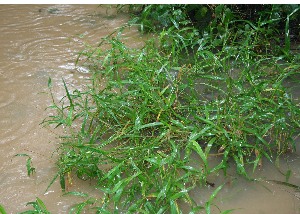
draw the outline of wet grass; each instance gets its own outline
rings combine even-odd
[[[63,128],[67,131],[58,149],[60,156],[57,162],[58,172],[50,183],[48,189],[58,178],[65,195],[73,195],[84,198],[83,202],[75,205],[69,212],[78,214],[87,209],[99,213],[209,213],[214,199],[223,186],[216,187],[207,180],[208,176],[221,170],[226,174],[229,162],[235,162],[237,172],[250,179],[246,169],[250,166],[254,170],[259,166],[263,166],[262,157],[272,161],[284,154],[295,150],[295,140],[299,137],[300,119],[299,100],[294,99],[284,82],[299,73],[298,57],[293,55],[285,47],[283,55],[275,56],[270,52],[270,46],[261,46],[265,39],[264,23],[244,22],[249,27],[238,31],[232,30],[225,16],[223,30],[212,28],[200,38],[195,29],[188,27],[183,29],[171,28],[162,31],[156,40],[147,40],[142,48],[131,48],[125,44],[122,35],[122,28],[115,34],[111,34],[102,40],[98,47],[85,50],[80,54],[78,62],[84,61],[91,71],[90,84],[83,90],[71,88],[64,80],[65,96],[58,102],[52,92],[52,83],[50,78],[48,84],[53,104],[48,108],[56,113],[44,120],[44,124]],[[84,180],[93,180],[101,196],[93,197],[81,192],[69,192],[68,188],[73,182],[72,175]],[[208,185],[215,190],[205,204],[200,204],[190,195],[190,191]],[[213,168],[208,160],[211,155],[221,156],[221,161]],[[38,199],[30,204],[35,208],[46,210],[44,204]],[[200,160],[196,165],[192,164],[196,154]]]
[[[26,165],[27,173],[28,176],[33,175],[34,172],[35,174],[35,169],[32,164],[32,158],[27,154],[18,154],[14,156],[23,156],[27,157]]]
[[[221,187],[217,187],[211,198],[204,204],[197,204],[189,194],[194,188],[209,185],[214,186],[206,179],[210,174],[222,170],[226,173],[229,161],[235,161],[237,172],[249,178],[246,168],[251,165],[253,170],[262,165],[262,158],[266,157],[269,161],[273,161],[282,154],[295,150],[295,140],[299,131],[299,102],[295,101],[283,83],[287,78],[291,78],[300,71],[296,61],[282,62],[283,56],[277,57],[255,52],[256,44],[250,34],[244,34],[245,39],[233,41],[223,37],[223,47],[216,52],[215,45],[216,39],[204,38],[207,44],[198,47],[190,57],[183,59],[189,45],[181,46],[184,41],[178,34],[161,32],[159,41],[148,40],[141,49],[133,49],[125,45],[119,32],[116,36],[110,35],[102,41],[99,47],[82,52],[80,57],[89,65],[92,76],[88,88],[82,91],[70,89],[63,79],[66,96],[58,102],[53,99],[53,105],[49,107],[57,112],[54,116],[50,116],[44,123],[64,127],[69,133],[59,148],[60,158],[57,163],[59,171],[52,182],[59,177],[63,191],[73,181],[69,178],[73,175],[85,180],[97,180],[96,188],[105,196],[98,198],[86,196],[87,200],[73,208],[74,213],[79,213],[85,208],[93,209],[98,213],[167,213],[182,213],[182,205],[186,203],[190,209],[183,212],[197,213],[201,211],[209,213],[214,198]],[[219,155],[223,158],[215,167],[211,167],[208,160],[209,155]],[[200,159],[198,166],[192,166],[192,153],[197,154]],[[72,192],[71,194],[82,196],[82,193]],[[49,79],[49,87],[51,92],[51,79]]]
[[[27,206],[30,205],[34,208],[32,210],[28,210],[23,212],[18,213],[21,214],[50,214],[50,213],[47,209],[44,203],[41,199],[37,197],[36,199],[37,200],[33,202],[29,202],[25,205]]]

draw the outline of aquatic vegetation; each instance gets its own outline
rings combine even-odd
[[[18,154],[14,156],[23,156],[28,157],[26,163],[27,174],[28,176],[32,175],[35,171],[35,169],[32,165],[32,158],[27,154]]]
[[[272,43],[272,20],[266,24],[263,19],[256,23],[237,19],[226,6],[215,7],[216,18],[215,23],[202,32],[188,25],[182,28],[176,27],[176,21],[186,20],[185,15],[171,21],[172,26],[157,34],[158,39],[147,40],[142,48],[131,48],[125,44],[121,29],[115,33],[105,37],[97,47],[82,51],[76,63],[86,63],[91,72],[90,84],[83,90],[73,89],[63,80],[66,95],[60,100],[53,99],[51,78],[48,83],[53,104],[48,108],[57,113],[45,119],[43,124],[61,126],[67,131],[67,135],[62,137],[63,141],[58,149],[60,156],[57,162],[58,171],[49,186],[58,178],[64,192],[70,186],[74,175],[83,180],[95,180],[101,197],[94,198],[83,193],[74,192],[68,193],[87,199],[72,208],[72,212],[79,213],[85,209],[91,209],[98,213],[124,212],[135,213],[182,213],[182,207],[187,205],[190,213],[204,212],[209,213],[215,197],[222,186],[218,186],[205,204],[197,204],[189,194],[194,188],[206,185],[215,186],[207,180],[209,175],[222,170],[226,173],[229,161],[233,161],[236,165],[237,172],[248,177],[247,166],[252,166],[253,170],[262,165],[262,157],[266,157],[269,161],[287,152],[295,150],[295,140],[299,137],[300,119],[299,101],[295,100],[285,82],[291,78],[299,82],[298,56],[291,52],[287,42],[283,54],[274,54],[283,48],[273,49]],[[222,157],[220,163],[212,167],[207,159],[213,154]],[[194,158],[191,154],[196,154],[199,159],[197,166],[191,164]],[[298,11],[296,8],[289,17]],[[146,11],[151,9],[150,5]]]
[[[36,199],[37,200],[33,202],[29,202],[25,205],[27,206],[30,205],[35,209],[26,211],[18,213],[21,214],[50,214],[50,213],[47,209],[44,203],[41,199],[37,197]]]
[[[197,186],[206,185],[206,179],[209,174],[222,169],[226,172],[228,160],[234,159],[238,172],[247,176],[245,167],[250,164],[255,168],[260,165],[263,155],[272,161],[273,156],[294,149],[294,135],[299,128],[299,107],[295,104],[282,84],[283,80],[295,71],[282,68],[280,77],[262,78],[261,63],[252,63],[253,71],[248,67],[238,72],[237,77],[231,77],[228,68],[213,55],[200,55],[201,59],[193,65],[182,65],[172,62],[168,57],[152,48],[154,44],[151,40],[142,50],[133,50],[126,47],[117,37],[106,41],[113,47],[107,50],[98,50],[96,55],[88,56],[95,67],[91,84],[86,91],[70,90],[64,81],[66,95],[62,101],[52,104],[51,109],[57,110],[57,114],[47,119],[46,123],[62,125],[70,130],[70,135],[64,136],[64,140],[59,149],[61,156],[57,163],[59,170],[56,177],[60,177],[61,185],[64,190],[70,181],[69,175],[74,174],[82,179],[95,179],[98,183],[97,187],[105,196],[103,200],[89,199],[85,204],[93,204],[93,208],[101,213],[115,211],[162,213],[170,210],[180,212],[181,203],[187,203],[191,210],[206,209],[203,205],[195,204],[188,192]],[[211,168],[207,159],[213,151],[224,158],[216,167]],[[191,153],[197,153],[201,160],[197,168],[190,165]],[[179,67],[176,79],[170,83],[169,73],[172,67]],[[105,79],[104,86],[99,85]],[[243,68],[243,64],[236,69]]]

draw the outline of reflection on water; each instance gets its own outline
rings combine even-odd
[[[61,79],[64,78],[67,83],[80,88],[86,84],[85,79],[89,76],[87,68],[74,65],[78,53],[84,46],[86,42],[96,44],[105,36],[127,21],[128,17],[123,14],[115,15],[114,9],[101,8],[94,5],[0,5],[0,126],[0,204],[4,205],[8,213],[14,213],[24,210],[27,202],[34,201],[36,197],[41,198],[52,213],[67,213],[69,206],[81,200],[70,196],[63,196],[58,183],[56,181],[47,193],[45,192],[56,171],[55,164],[55,154],[52,156],[55,149],[59,130],[50,130],[43,128],[39,125],[48,113],[44,110],[50,103],[49,95],[41,92],[47,92],[47,81],[51,76],[54,87],[53,91],[58,99],[64,96],[64,92]],[[250,182],[236,176],[234,171],[229,172],[229,176],[225,178],[220,175],[209,179],[217,185],[227,182],[215,201],[220,209],[240,208],[233,213],[300,213],[299,197],[290,189],[276,184],[263,181]],[[288,161],[282,160],[281,166],[283,173],[290,169],[292,173],[289,182],[300,186],[299,156],[291,156]],[[272,165],[266,162],[261,170],[258,170],[255,176],[267,179],[284,180],[284,176]],[[25,153],[31,156],[37,173],[28,178],[25,165],[27,157],[15,157],[15,155]],[[72,187],[72,191],[85,191],[93,195],[95,190],[86,182],[76,181]],[[196,201],[200,203],[205,201],[214,188],[203,189],[192,192]],[[132,45],[136,46],[141,40],[136,30],[132,29],[124,34],[132,40]],[[219,213],[217,208],[212,212]]]

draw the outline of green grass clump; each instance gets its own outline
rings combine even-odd
[[[58,162],[60,178],[63,190],[65,187],[65,176],[69,173],[74,173],[81,179],[97,179],[99,189],[105,194],[105,198],[96,208],[102,212],[110,209],[117,211],[126,210],[134,212],[139,211],[154,213],[170,210],[179,210],[179,201],[188,203],[192,209],[200,208],[189,195],[189,191],[197,185],[203,185],[206,181],[206,176],[211,172],[207,162],[208,150],[204,152],[196,141],[199,136],[197,134],[199,127],[191,125],[188,116],[183,113],[189,111],[188,107],[181,104],[180,97],[187,85],[180,83],[180,79],[171,79],[169,60],[152,49],[153,43],[148,43],[142,51],[131,50],[113,37],[113,45],[118,44],[109,50],[113,52],[105,53],[103,66],[107,69],[95,71],[89,88],[84,93],[76,90],[72,94],[65,83],[66,97],[62,100],[63,106],[54,103],[51,107],[59,113],[49,118],[46,122],[52,124],[63,125],[72,129],[71,135],[65,137],[64,141],[60,148],[61,156]],[[201,156],[202,162],[197,167],[193,167],[189,164],[192,151],[198,152]],[[110,61],[109,55],[114,55],[114,60],[118,58],[118,64]],[[105,78],[105,87],[98,85]],[[157,60],[160,60],[161,67],[157,70]],[[121,54],[126,54],[127,59],[119,56]],[[98,59],[103,56],[99,55]]]
[[[50,213],[47,209],[44,203],[41,199],[37,197],[36,199],[37,200],[33,202],[29,202],[25,205],[27,206],[30,205],[34,208],[33,210],[29,210],[22,212],[18,213],[21,214],[50,214]]]
[[[198,39],[199,32],[189,26],[183,30],[172,27],[161,32],[158,36],[158,41],[148,39],[142,48],[129,48],[122,40],[121,31],[115,36],[111,35],[103,39],[99,46],[83,51],[79,57],[85,60],[91,71],[90,83],[85,90],[71,89],[64,80],[66,96],[57,102],[51,93],[53,104],[49,107],[57,113],[46,119],[44,123],[62,126],[68,131],[59,148],[58,172],[50,184],[59,177],[63,191],[72,182],[71,177],[74,173],[78,178],[97,181],[96,187],[104,197],[95,198],[79,193],[70,193],[88,198],[71,210],[79,214],[85,207],[93,209],[98,213],[168,213],[182,213],[182,207],[188,205],[190,213],[205,212],[209,213],[212,201],[221,187],[217,188],[206,204],[197,204],[189,194],[192,189],[211,183],[206,179],[209,175],[222,169],[225,173],[230,161],[236,162],[237,172],[248,177],[247,166],[252,166],[254,171],[264,157],[271,161],[286,152],[295,150],[295,140],[298,136],[300,125],[299,103],[291,96],[290,89],[283,84],[290,78],[297,80],[299,69],[297,58],[288,52],[276,57],[271,54],[267,46],[259,47],[265,41],[263,23],[253,24],[247,20],[248,28],[238,30],[230,24],[241,20],[234,20],[225,8],[221,27],[212,27]],[[222,157],[220,162],[213,168],[207,158],[213,154]],[[193,165],[193,153],[199,157],[198,165]],[[48,84],[51,92],[52,84],[50,78]]]

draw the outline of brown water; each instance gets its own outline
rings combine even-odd
[[[40,123],[49,113],[44,110],[50,103],[50,96],[44,92],[48,92],[47,87],[48,77],[52,78],[55,96],[60,99],[64,94],[61,77],[63,77],[68,85],[85,85],[84,79],[88,76],[86,68],[82,67],[75,68],[74,64],[78,52],[84,48],[85,43],[93,44],[99,42],[101,38],[112,32],[118,27],[127,22],[128,17],[121,14],[116,15],[115,10],[95,5],[0,5],[0,113],[0,204],[4,205],[8,213],[15,213],[26,209],[25,204],[38,197],[42,199],[53,213],[66,213],[70,205],[77,201],[74,197],[61,197],[62,193],[57,182],[45,193],[47,187],[56,172],[55,165],[55,158],[51,158],[52,153],[55,149],[59,130],[49,130],[41,127]],[[28,177],[26,167],[26,157],[13,157],[19,153],[31,155],[36,172],[35,176]],[[124,36],[132,37],[138,40],[138,32],[133,29]],[[92,191],[88,184],[82,182],[81,186],[87,191]],[[72,190],[76,190],[80,182],[76,182]]]
[[[74,197],[62,196],[58,181],[45,194],[45,191],[56,171],[55,164],[55,156],[51,158],[52,153],[56,147],[58,141],[59,130],[52,130],[43,128],[39,125],[49,112],[44,111],[50,103],[50,96],[46,93],[48,77],[52,78],[56,98],[61,98],[64,94],[61,77],[69,84],[80,88],[86,84],[84,79],[88,76],[86,68],[74,66],[78,51],[82,50],[86,42],[96,44],[100,39],[113,31],[128,20],[127,16],[123,14],[116,15],[115,10],[94,5],[0,5],[0,124],[0,202],[6,209],[8,213],[17,213],[26,209],[25,204],[30,201],[34,201],[36,197],[42,198],[51,213],[67,213],[71,205],[81,200]],[[249,182],[237,176],[233,171],[229,170],[229,176],[225,178],[221,175],[210,178],[217,185],[227,182],[215,201],[220,209],[240,208],[232,213],[280,213],[295,214],[300,213],[300,198],[299,193],[288,187],[265,181]],[[281,170],[285,172],[290,169],[292,173],[289,182],[300,186],[300,157],[296,155],[290,155],[289,160],[281,160]],[[263,169],[257,171],[255,176],[265,179],[271,179],[284,181],[284,176],[271,164],[265,161]],[[27,157],[15,157],[15,155],[25,153],[31,156],[36,172],[33,176],[28,177],[25,165]],[[72,187],[73,191],[84,191],[90,194],[96,194],[91,186],[86,182],[76,181]],[[192,192],[196,201],[200,203],[205,201],[214,188],[203,189]],[[132,29],[124,34],[132,40],[132,45],[137,45],[141,39],[136,30]],[[218,213],[218,209],[214,209],[214,213]]]

